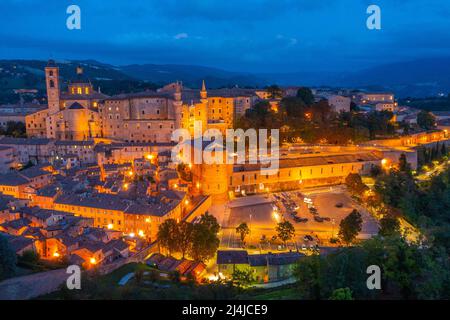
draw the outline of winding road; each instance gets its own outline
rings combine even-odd
[[[0,300],[25,300],[33,298],[56,291],[60,285],[64,283],[69,275],[66,273],[66,269],[58,269],[45,272],[42,272],[24,276],[12,278],[0,282]]]

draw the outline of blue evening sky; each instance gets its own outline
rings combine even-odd
[[[280,72],[325,70],[334,71],[355,70],[383,63],[439,56],[450,56],[450,1],[442,0],[213,0],[0,0],[0,58],[11,59],[91,59],[119,65],[137,63],[178,64],[193,64],[223,68],[229,70],[259,72]],[[382,28],[379,32],[366,29],[366,7],[371,4],[380,5],[382,12]],[[66,27],[66,8],[71,4],[80,5],[82,29],[70,31]]]

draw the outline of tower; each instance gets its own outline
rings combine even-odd
[[[200,102],[196,107],[196,117],[195,117],[197,121],[201,121],[202,125],[202,132],[206,131],[208,128],[207,129],[208,121],[208,101],[206,87],[204,79],[202,83],[202,88],[200,92]]]
[[[49,60],[47,67],[45,68],[46,82],[47,95],[49,114],[51,115],[59,111],[60,111],[60,98],[59,75],[59,69],[55,64],[54,60]]]
[[[182,126],[182,114],[183,110],[182,99],[182,95],[181,91],[182,89],[181,85],[177,80],[174,96],[173,106],[174,110],[175,124],[175,129],[180,129]]]
[[[200,92],[200,97],[203,103],[203,100],[207,100],[207,94],[205,82],[203,79],[202,84],[202,88]]]
[[[214,155],[211,154],[214,158],[213,162],[207,163],[203,160],[201,164],[193,164],[192,170],[194,191],[204,195],[208,195],[212,197],[213,202],[218,203],[222,203],[228,199],[229,180],[232,174],[233,166],[232,164],[227,164],[227,154],[226,149],[223,145],[224,141],[219,141],[208,144],[208,146],[202,145],[202,151],[214,152]]]

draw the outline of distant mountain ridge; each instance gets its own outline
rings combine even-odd
[[[167,64],[163,65],[149,64],[140,65],[134,64],[120,67],[121,71],[130,76],[136,77],[142,80],[151,81],[157,83],[169,83],[178,80],[183,82],[186,86],[194,88],[200,87],[202,80],[206,81],[209,87],[215,88],[219,87],[240,86],[244,87],[247,86],[256,87],[267,86],[268,82],[262,78],[252,74],[246,73],[232,72],[216,68],[192,65],[181,65]]]
[[[361,71],[340,73],[334,72],[311,72],[307,71],[284,73],[260,73],[234,72],[216,68],[194,65],[160,64],[137,64],[118,66],[99,62],[95,60],[66,60],[56,61],[60,68],[60,74],[63,80],[71,80],[75,75],[76,66],[81,64],[87,77],[92,80],[105,81],[111,80],[118,81],[142,81],[162,85],[178,80],[183,82],[186,87],[199,88],[203,79],[209,88],[214,88],[238,86],[243,87],[264,87],[271,84],[277,84],[285,86],[318,86],[347,87],[381,91],[393,91],[398,97],[421,97],[436,96],[440,94],[447,95],[450,91],[450,57],[441,57],[386,64],[373,67]],[[44,88],[45,84],[41,81],[47,61],[35,60],[0,60],[0,79],[3,89],[22,87]],[[20,70],[19,74],[22,79],[13,79],[12,73],[4,73],[5,70]]]

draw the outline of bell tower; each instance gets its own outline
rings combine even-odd
[[[207,100],[207,92],[205,82],[203,79],[202,84],[202,88],[200,92],[200,96],[201,100]],[[205,102],[207,101],[203,101],[201,102]]]
[[[45,68],[46,82],[47,95],[49,114],[51,115],[59,111],[60,111],[60,97],[59,74],[59,69],[56,65],[54,60],[49,60],[47,67]]]
[[[196,105],[196,121],[201,121],[202,125],[202,133],[204,133],[208,128],[208,97],[205,82],[203,79],[202,84],[202,88],[200,92],[200,103]]]
[[[175,129],[180,129],[182,126],[182,114],[183,110],[182,101],[182,84],[177,81],[176,84],[174,96],[173,106],[174,110],[175,122]]]

